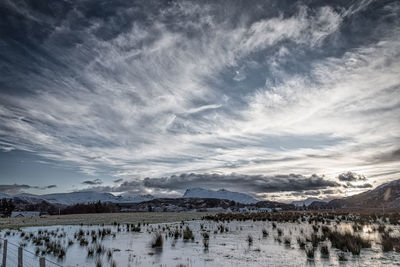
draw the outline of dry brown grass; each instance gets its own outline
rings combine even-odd
[[[87,214],[57,215],[41,217],[23,218],[0,218],[0,229],[18,228],[22,227],[35,226],[67,225],[111,225],[115,222],[122,224],[131,223],[137,224],[138,223],[154,223],[175,222],[201,219],[204,215],[211,215],[214,213],[194,212],[142,212],[140,213],[117,213]]]

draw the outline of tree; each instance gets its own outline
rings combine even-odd
[[[12,199],[7,200],[6,198],[2,198],[0,202],[0,212],[3,216],[4,217],[10,217],[12,212],[15,208],[15,206],[12,200]]]

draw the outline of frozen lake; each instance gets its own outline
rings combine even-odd
[[[86,226],[67,226],[29,227],[18,230],[3,230],[0,235],[11,243],[21,245],[27,250],[39,255],[46,250],[46,241],[38,241],[38,236],[49,237],[48,244],[57,243],[65,250],[65,255],[61,257],[55,256],[51,252],[47,251],[44,256],[64,266],[193,266],[305,266],[309,265],[324,266],[400,266],[400,254],[395,252],[382,253],[379,243],[379,234],[370,226],[364,226],[360,231],[361,235],[371,241],[371,248],[362,249],[360,255],[353,255],[349,252],[343,253],[347,261],[339,261],[338,256],[340,251],[331,247],[329,241],[321,242],[315,250],[314,259],[308,259],[305,250],[300,248],[298,237],[308,237],[314,232],[312,225],[307,223],[274,223],[277,227],[273,227],[273,222],[234,221],[222,223],[207,221],[189,221],[191,222],[141,225],[138,233],[138,225]],[[162,247],[151,247],[156,233],[161,233],[163,241]],[[188,226],[193,234],[194,239],[183,240],[182,234]],[[352,231],[350,224],[342,223],[337,226],[329,225],[337,229]],[[326,244],[329,249],[329,255],[321,255],[320,247]],[[398,229],[392,226],[394,233],[398,233]],[[174,237],[175,231],[181,235]],[[208,243],[208,248],[205,247],[204,242]]]

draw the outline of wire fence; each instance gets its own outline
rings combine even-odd
[[[0,267],[63,267],[63,266],[44,257],[38,256],[34,253],[28,250],[21,246],[8,241],[7,239],[0,238]]]

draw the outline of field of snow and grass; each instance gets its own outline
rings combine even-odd
[[[277,214],[227,214],[225,215],[210,215],[206,219],[183,222],[151,224],[145,223],[122,223],[115,222],[108,225],[74,225],[35,227],[26,227],[12,230],[4,229],[0,232],[0,236],[11,243],[20,245],[39,256],[44,256],[64,266],[236,266],[294,266],[311,264],[333,266],[341,265],[358,266],[400,265],[399,226],[391,224],[398,219],[369,216],[290,214],[281,215]]]
[[[19,228],[29,226],[42,226],[65,225],[78,225],[82,224],[87,225],[99,225],[101,224],[110,225],[115,222],[122,224],[131,223],[151,223],[174,222],[184,220],[190,220],[201,219],[205,214],[214,214],[210,212],[205,213],[203,212],[186,212],[182,213],[176,212],[143,212],[139,213],[104,213],[82,214],[58,215],[24,218],[0,218],[0,229],[11,228]]]
[[[293,266],[313,264],[331,266],[343,265],[358,266],[400,265],[400,257],[399,228],[397,224],[399,218],[368,216],[334,215],[286,213],[277,214],[239,214],[209,215],[206,219],[182,222],[151,224],[141,222],[131,223],[114,223],[97,225],[62,225],[38,227],[26,227],[18,229],[2,229],[0,236],[11,243],[20,245],[39,256],[44,256],[64,266],[237,266]],[[185,218],[184,212],[181,217]]]

